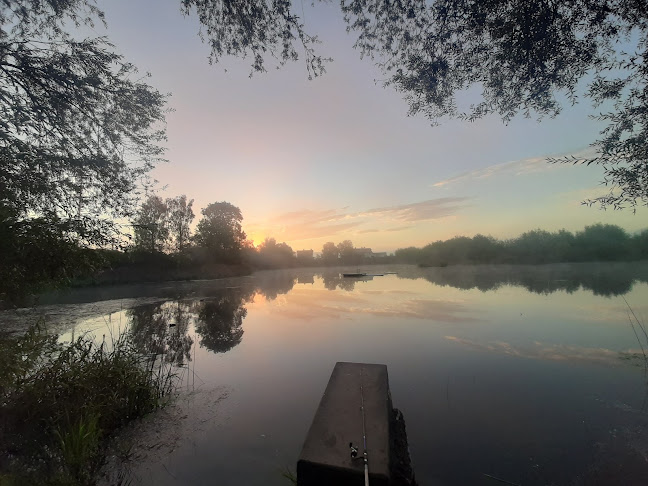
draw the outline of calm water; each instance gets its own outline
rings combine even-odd
[[[6,325],[18,326],[42,314],[65,336],[90,330],[97,336],[128,330],[146,352],[163,352],[167,358],[181,364],[182,393],[177,403],[126,432],[136,440],[126,467],[134,484],[179,485],[290,485],[281,472],[293,470],[306,433],[336,360],[387,364],[394,405],[404,412],[415,474],[422,485],[503,484],[485,475],[521,485],[648,484],[648,446],[647,381],[641,361],[632,357],[641,350],[629,322],[625,298],[639,317],[648,323],[648,279],[645,265],[558,265],[541,267],[367,268],[365,272],[395,271],[399,273],[362,280],[340,279],[339,269],[263,272],[247,278],[79,291],[45,298],[39,307],[0,314]]]

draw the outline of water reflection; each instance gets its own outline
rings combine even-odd
[[[254,282],[256,289],[254,289],[268,300],[275,300],[279,295],[288,293],[293,289],[298,277],[293,272],[285,270],[287,271],[266,271],[255,274]]]
[[[355,289],[356,283],[372,281],[374,277],[370,275],[359,277],[344,277],[338,273],[326,273],[327,272],[321,274],[325,288],[332,291],[338,288],[350,292]]]
[[[177,301],[142,305],[125,311],[130,323],[130,333],[134,343],[142,352],[150,355],[163,356],[166,361],[181,366],[186,362],[191,361],[191,348],[194,340],[187,333],[191,317],[190,305],[184,302]]]
[[[247,315],[245,304],[253,299],[251,290],[243,291],[240,287],[220,290],[216,296],[198,300],[176,300],[140,305],[126,311],[130,326],[129,331],[136,346],[145,354],[163,356],[166,361],[181,366],[191,360],[191,350],[194,340],[188,333],[192,322],[195,332],[200,338],[200,346],[216,353],[224,353],[238,345],[243,340],[243,321]]]
[[[383,362],[388,365],[394,402],[405,413],[415,470],[422,484],[488,484],[484,473],[525,485],[617,484],[597,481],[595,476],[607,468],[611,474],[635,474],[642,480],[628,480],[623,484],[642,485],[648,469],[648,425],[646,383],[636,337],[629,325],[624,300],[599,297],[634,290],[627,298],[639,317],[648,313],[644,266],[604,265],[554,265],[538,267],[453,267],[427,270],[409,266],[361,268],[366,273],[399,272],[367,281],[342,278],[339,273],[357,268],[303,269],[261,272],[247,278],[144,286],[145,298],[130,293],[132,300],[102,301],[93,312],[110,311],[114,322],[130,321],[130,330],[143,350],[191,363],[186,395],[187,408],[179,412],[176,427],[160,426],[175,437],[158,438],[157,433],[141,436],[142,448],[158,451],[156,440],[171,444],[168,453],[134,461],[144,484],[169,485],[202,483],[218,474],[220,484],[286,486],[276,471],[294,464],[335,361]],[[99,334],[105,325],[103,317],[85,321],[79,331],[95,328]],[[72,305],[55,314],[73,316]]]
[[[216,353],[224,353],[240,344],[244,333],[242,325],[248,311],[243,305],[246,298],[239,292],[232,291],[217,297],[196,303],[197,311],[196,331],[201,337],[200,345]]]
[[[644,363],[640,350],[632,349],[620,352],[602,347],[589,347],[560,344],[545,343],[536,341],[526,346],[519,346],[503,341],[494,341],[484,342],[450,335],[445,337],[446,340],[480,351],[485,351],[523,358],[562,361],[584,362],[612,366],[619,366],[626,365],[643,367]]]
[[[619,296],[630,292],[635,283],[648,283],[648,262],[634,263],[576,264],[557,264],[536,266],[526,265],[495,265],[457,266],[441,268],[419,268],[410,266],[404,267],[398,273],[399,277],[409,279],[423,278],[436,285],[453,287],[465,290],[476,288],[484,292],[494,290],[506,285],[523,287],[530,292],[541,294],[550,294],[557,291],[575,292],[581,288],[592,291],[594,295],[609,296]]]

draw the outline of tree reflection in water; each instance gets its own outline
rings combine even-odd
[[[595,295],[608,296],[624,295],[630,291],[635,283],[648,283],[648,264],[641,262],[623,263],[583,263],[534,265],[460,265],[441,268],[419,268],[412,266],[404,267],[398,274],[399,278],[414,279],[423,278],[436,285],[443,286],[447,285],[464,290],[476,288],[484,292],[497,289],[505,285],[520,286],[533,293],[546,294],[561,291],[572,293],[580,289],[589,290]]]
[[[191,350],[194,340],[188,333],[190,324],[194,323],[196,332],[200,337],[200,345],[216,353],[225,353],[240,343],[244,333],[242,324],[247,314],[244,304],[252,300],[253,289],[242,290],[229,288],[221,290],[200,300],[177,300],[141,305],[127,311],[130,323],[129,331],[135,344],[142,353],[150,355],[163,356],[166,362],[182,366],[191,359]]]
[[[357,283],[361,282],[365,282],[373,280],[373,276],[369,275],[358,277],[345,277],[338,273],[322,272],[321,276],[324,284],[324,287],[329,290],[335,290],[338,288],[345,291],[353,291]]]
[[[181,301],[169,301],[160,303],[142,305],[128,310],[127,314],[130,322],[130,333],[134,343],[142,353],[158,356],[163,356],[166,362],[182,366],[187,361],[191,361],[191,348],[193,344],[193,339],[187,333],[191,317],[189,304]]]
[[[243,304],[249,300],[249,296],[244,294],[240,291],[229,291],[218,297],[215,297],[196,303],[197,311],[196,331],[201,337],[200,345],[216,353],[224,353],[235,347],[241,342],[244,332],[242,326],[243,321],[247,315],[247,310]]]

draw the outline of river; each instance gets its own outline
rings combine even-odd
[[[387,364],[393,403],[405,415],[414,470],[420,485],[506,484],[541,485],[647,484],[648,472],[648,385],[640,343],[646,350],[648,338],[636,323],[632,327],[630,309],[648,326],[648,263],[571,265],[454,267],[422,269],[410,266],[364,267],[366,273],[397,272],[359,279],[341,278],[341,269],[304,269],[260,272],[244,278],[81,289],[43,296],[38,306],[0,313],[0,323],[15,330],[42,318],[65,339],[89,331],[99,338],[129,331],[142,351],[162,354],[177,367],[180,393],[175,403],[125,431],[117,445],[120,457],[112,458],[109,475],[118,472],[132,484],[181,485],[291,485],[282,473],[293,471],[311,420],[337,360]]]

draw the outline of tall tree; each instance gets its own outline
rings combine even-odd
[[[80,261],[69,252],[51,253],[63,244],[66,248],[115,244],[120,241],[120,227],[114,221],[132,215],[139,184],[162,155],[161,143],[165,137],[163,127],[165,97],[137,77],[135,67],[113,51],[113,46],[104,38],[75,39],[65,28],[92,24],[94,20],[104,21],[101,12],[88,0],[13,0],[0,3],[0,218],[1,240],[19,252],[4,254],[1,259],[2,274],[23,275],[34,273],[41,283],[68,273],[65,267],[78,268]],[[29,263],[49,258],[51,271],[43,272]],[[28,244],[36,258],[27,260],[15,256]],[[0,292],[9,292],[15,280],[1,279]],[[61,241],[60,245],[50,245],[53,240]]]
[[[344,240],[337,245],[337,249],[339,254],[339,257],[342,262],[347,264],[351,263],[355,263],[356,259],[355,249],[351,240]]]
[[[239,208],[227,202],[223,201],[210,204],[201,211],[203,217],[198,223],[194,237],[197,244],[211,251],[214,256],[218,258],[226,258],[229,260],[237,260],[244,243],[246,236],[242,229],[241,223],[243,219],[242,213]]]
[[[175,198],[167,199],[166,203],[168,210],[168,225],[173,245],[174,250],[180,252],[186,248],[190,242],[191,232],[190,226],[194,218],[193,208],[192,210],[193,199],[187,202],[187,195],[182,195]]]
[[[95,7],[82,0],[32,2],[28,0],[14,0],[0,5],[0,111],[3,115],[0,124],[0,158],[3,168],[0,172],[0,202],[23,218],[57,216],[74,228],[80,240],[98,244],[109,240],[116,228],[107,217],[119,218],[131,213],[136,195],[137,184],[161,157],[164,132],[157,126],[164,118],[165,97],[144,82],[134,81],[136,69],[113,51],[113,46],[103,38],[77,40],[62,29],[67,21],[77,25],[91,23],[91,15],[100,15]]]
[[[166,202],[156,195],[150,195],[142,204],[137,213],[137,217],[133,223],[135,242],[136,247],[142,250],[152,252],[161,252],[165,250],[170,237],[169,222],[169,208]]]
[[[326,242],[322,248],[322,254],[321,256],[323,261],[329,264],[337,263],[339,258],[339,251],[335,243],[331,242]]]

